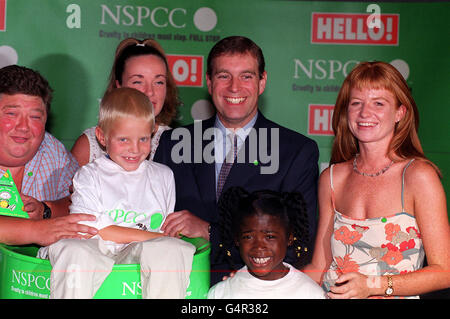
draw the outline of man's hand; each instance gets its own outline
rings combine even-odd
[[[81,221],[95,221],[95,216],[86,214],[71,214],[71,215],[43,220],[35,221],[33,228],[32,242],[36,243],[42,246],[47,246],[61,239],[73,238],[86,239],[98,234],[98,230],[95,228],[77,223]]]
[[[33,197],[22,194],[21,193],[21,198],[24,204],[24,206],[23,210],[27,212],[30,218],[30,219],[39,220],[43,219],[44,205],[39,201]]]
[[[196,216],[187,210],[182,210],[168,215],[166,219],[161,228],[161,229],[166,235],[179,238],[183,235],[191,238],[200,237],[204,238],[209,241],[209,223]]]
[[[21,193],[21,197],[24,204],[24,210],[30,215],[30,219],[39,220],[43,219],[44,206],[42,202],[30,196],[25,195]],[[69,207],[71,203],[70,196],[69,196],[53,201],[46,201],[46,203],[51,209],[51,218],[65,216],[69,215]]]

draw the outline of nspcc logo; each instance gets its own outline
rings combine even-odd
[[[101,4],[101,19],[100,24],[103,25],[111,24],[126,26],[141,27],[163,29],[169,27],[177,29],[184,29],[193,23],[196,28],[203,32],[208,32],[215,28],[218,21],[217,14],[213,9],[206,7],[199,8],[195,11],[182,7],[175,7],[177,8],[159,6],[155,7],[139,6],[135,6],[127,4],[123,5],[114,5]]]
[[[311,42],[319,44],[344,44],[367,45],[398,45],[399,39],[399,14],[380,14],[376,16],[377,22],[375,27],[371,22],[372,15],[366,14],[340,13],[322,13],[312,12],[311,38]]]
[[[174,77],[177,86],[194,87],[203,87],[203,56],[185,55],[167,55],[169,67]]]
[[[6,31],[6,0],[0,0],[0,31]]]

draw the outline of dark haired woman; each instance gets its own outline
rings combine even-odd
[[[106,93],[116,88],[123,87],[129,87],[137,89],[147,95],[153,105],[156,122],[155,128],[152,137],[152,147],[150,157],[152,160],[158,146],[161,134],[166,130],[170,129],[169,126],[176,114],[176,109],[179,103],[177,95],[177,90],[175,82],[169,68],[166,56],[162,48],[155,40],[147,39],[142,41],[132,38],[127,38],[120,43],[117,47]],[[95,126],[85,130],[81,136],[77,139],[71,151],[81,166],[96,159],[104,154],[104,151],[96,139],[95,134]]]

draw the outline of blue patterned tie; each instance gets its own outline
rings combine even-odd
[[[224,184],[233,164],[236,160],[237,154],[237,136],[238,135],[234,134],[233,141],[232,150],[231,148],[229,152],[225,158],[220,170],[217,183],[216,196],[216,200],[218,201],[222,192]],[[231,154],[233,154],[233,158],[227,161],[227,157],[229,159]]]

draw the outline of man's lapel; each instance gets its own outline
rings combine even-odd
[[[193,165],[194,175],[196,179],[197,185],[200,192],[202,198],[205,204],[216,201],[215,176],[215,166],[214,162],[210,163],[205,162],[203,155],[205,154],[201,154],[202,159],[200,163],[194,163]],[[215,117],[214,115],[213,117],[202,122],[202,136],[201,140],[202,142],[202,146],[201,151],[203,152],[207,145],[212,145],[209,143],[214,143],[214,136],[212,136],[211,140],[207,140],[203,139],[203,135],[206,129],[214,127]],[[200,140],[197,136],[192,139],[196,142]],[[192,152],[197,148],[193,145]],[[194,154],[192,154],[192,158],[194,158]]]

